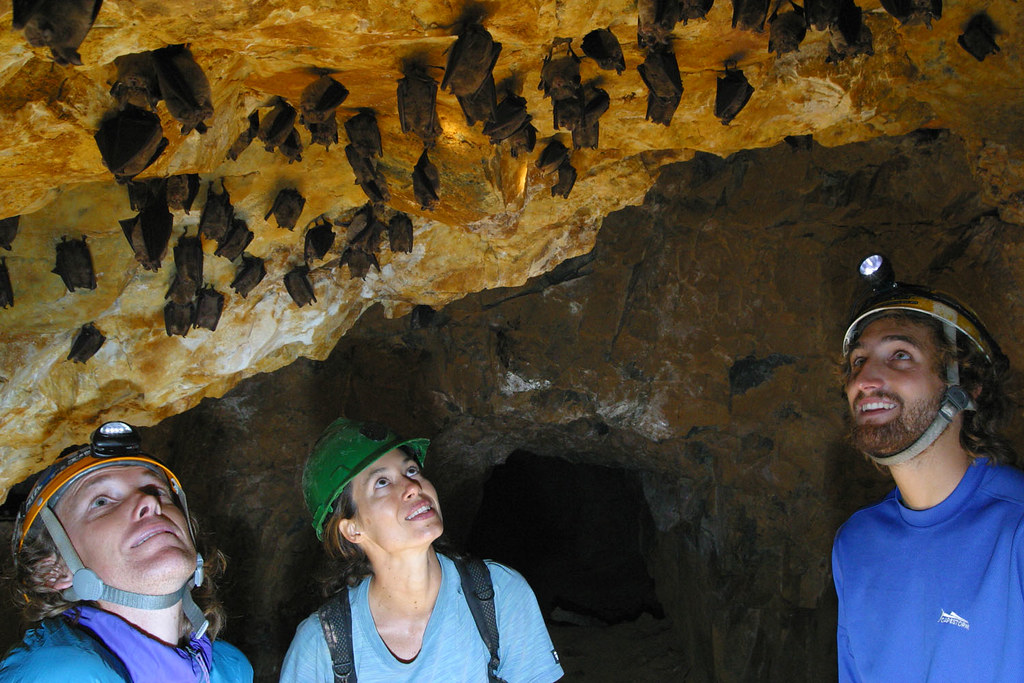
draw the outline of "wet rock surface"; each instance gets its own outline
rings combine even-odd
[[[888,490],[889,481],[846,445],[843,401],[834,371],[844,322],[859,288],[852,271],[862,255],[879,249],[891,256],[902,279],[928,284],[968,300],[1017,366],[1021,357],[1020,229],[996,217],[967,166],[963,142],[947,133],[872,141],[837,148],[780,146],[721,158],[707,155],[666,167],[643,203],[608,215],[592,251],[518,287],[484,291],[430,312],[390,319],[381,307],[370,308],[322,361],[305,360],[243,381],[226,393],[144,431],[149,449],[167,458],[186,484],[191,502],[232,562],[223,588],[231,618],[226,637],[252,657],[261,681],[272,681],[296,625],[319,601],[311,578],[320,557],[298,489],[302,464],[316,436],[337,415],[386,421],[402,432],[432,438],[426,467],[439,492],[448,532],[457,543],[469,540],[488,479],[517,452],[571,464],[627,471],[650,519],[649,537],[638,545],[664,621],[648,613],[613,626],[556,626],[553,635],[578,681],[613,670],[639,680],[831,680],[834,676],[835,601],[828,562],[833,532],[850,513]],[[597,511],[609,485],[582,486],[580,510]],[[574,547],[586,550],[595,545],[573,538]],[[612,505],[605,512],[613,517],[626,507]]]

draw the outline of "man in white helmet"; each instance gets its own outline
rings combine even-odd
[[[855,447],[892,475],[896,488],[880,501],[857,512],[838,530],[833,549],[833,571],[838,600],[838,652],[840,681],[1019,681],[1024,674],[1024,473],[1009,465],[1015,458],[1012,447],[997,431],[1010,406],[1003,387],[1009,363],[971,311],[946,295],[893,281],[892,272],[881,257],[870,257],[861,266],[861,274],[874,278],[875,291],[858,307],[844,339],[844,377]]]
[[[241,652],[216,637],[225,619],[209,579],[223,567],[223,556],[214,550],[206,567],[198,550],[184,492],[176,476],[164,464],[142,452],[137,430],[123,422],[107,422],[94,432],[90,445],[70,447],[37,478],[18,515],[12,540],[15,563],[15,590],[23,600],[23,617],[33,626],[0,663],[0,680],[66,683],[70,681],[252,682],[254,670]]]

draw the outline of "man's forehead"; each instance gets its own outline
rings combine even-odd
[[[927,322],[904,316],[886,316],[872,320],[866,324],[851,345],[851,349],[862,346],[865,337],[875,342],[884,341],[906,341],[912,343],[921,348],[928,348],[933,347],[933,331]]]

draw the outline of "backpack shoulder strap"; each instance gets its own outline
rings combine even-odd
[[[493,587],[489,570],[484,562],[477,558],[455,559],[454,562],[460,574],[462,588],[480,635],[484,641],[490,654],[490,660],[488,664],[488,679],[490,683],[504,683],[497,673],[500,661],[498,653],[499,637],[496,621]]]
[[[335,683],[356,683],[357,679],[355,671],[352,636],[352,620],[347,588],[344,588],[319,608],[318,615],[331,656]]]

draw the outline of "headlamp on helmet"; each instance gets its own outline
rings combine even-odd
[[[857,270],[868,285],[872,286],[870,293],[859,301],[845,334],[843,344],[843,357],[849,354],[851,346],[866,324],[886,311],[906,311],[919,313],[933,318],[965,335],[990,363],[1004,362],[1005,358],[993,338],[987,333],[975,314],[967,307],[948,295],[919,286],[897,282],[890,262],[883,254],[873,254],[864,259]]]

